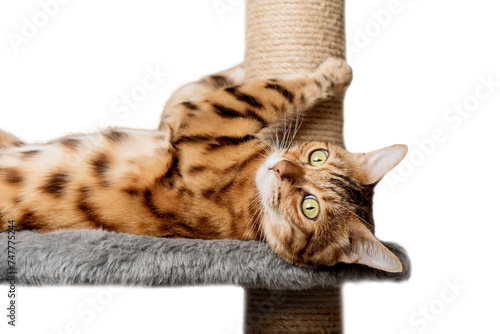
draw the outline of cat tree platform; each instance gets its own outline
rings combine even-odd
[[[255,288],[286,290],[305,290],[315,288],[339,287],[345,281],[374,280],[390,280],[399,281],[409,277],[409,260],[404,250],[396,244],[384,243],[403,263],[405,271],[401,273],[389,273],[357,264],[340,264],[322,269],[313,269],[291,265],[278,258],[265,242],[251,241],[224,240],[172,239],[122,234],[100,230],[75,230],[73,231],[58,231],[44,234],[28,231],[16,232],[15,249],[17,271],[16,283],[22,285],[104,285],[159,286],[224,285],[238,285]],[[0,262],[0,283],[7,284],[7,233],[0,233],[0,242],[2,248]]]
[[[384,243],[402,262],[405,271],[398,273],[389,273],[357,264],[339,264],[329,268],[313,269],[290,265],[279,258],[265,243],[256,241],[171,239],[123,234],[98,230],[76,230],[72,231],[60,231],[44,234],[28,231],[16,232],[15,257],[17,275],[15,279],[17,285],[38,286],[97,285],[116,285],[154,287],[163,287],[205,285],[238,285],[244,287],[246,292],[246,306],[245,325],[247,333],[295,333],[302,328],[304,333],[341,333],[341,321],[340,286],[346,282],[369,280],[402,281],[410,276],[410,262],[403,248],[393,243]],[[7,233],[0,233],[0,284],[8,284]]]

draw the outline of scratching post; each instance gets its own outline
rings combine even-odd
[[[246,11],[246,37],[245,70],[248,79],[271,78],[306,71],[310,71],[317,67],[322,61],[331,56],[345,58],[344,0],[248,0]],[[315,107],[313,112],[309,113],[296,137],[296,142],[304,142],[312,139],[329,141],[344,148],[343,133],[343,98],[332,98]]]
[[[302,290],[275,290],[248,288],[245,291],[245,333],[342,333],[342,319],[341,290],[338,288],[317,288]]]
[[[331,56],[345,58],[344,0],[247,0],[245,70],[248,79],[271,78],[306,71],[310,71],[317,67],[322,61]],[[246,314],[245,325],[246,333],[342,333],[341,288],[327,288],[323,289],[274,291],[261,289],[247,288],[245,292],[246,304]],[[304,142],[312,139],[326,141],[344,147],[343,132],[343,98],[331,98],[316,106],[303,121],[301,128],[296,137],[296,142]]]

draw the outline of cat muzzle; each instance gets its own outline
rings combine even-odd
[[[273,171],[282,179],[287,179],[291,181],[294,181],[302,177],[304,173],[303,169],[299,166],[293,163],[286,160],[282,160],[273,166]]]

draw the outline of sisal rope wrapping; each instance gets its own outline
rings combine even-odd
[[[342,313],[340,289],[324,289],[319,288],[315,289],[300,291],[274,291],[259,289],[245,289],[246,303],[245,330],[245,334],[256,333],[333,333],[337,334],[342,332],[341,321]]]
[[[345,58],[344,0],[248,0],[246,11],[246,38],[245,69],[247,78],[251,80],[259,78],[272,78],[312,70],[328,57],[333,56]],[[302,142],[310,140],[318,140],[329,141],[340,146],[344,147],[343,134],[343,98],[333,98],[317,106],[305,118],[296,138],[296,142]]]
[[[333,56],[345,58],[344,0],[247,0],[246,13],[246,37],[245,68],[247,79],[272,78],[312,70],[328,57]],[[342,333],[342,308],[340,288],[316,289],[301,291],[275,291],[246,288],[246,304],[245,333]],[[297,143],[312,140],[328,141],[334,144],[344,147],[343,132],[343,98],[332,98],[314,107],[308,112],[295,139]]]

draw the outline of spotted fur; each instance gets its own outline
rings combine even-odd
[[[185,86],[178,90],[166,105],[158,131],[110,129],[100,133],[68,136],[45,144],[25,144],[5,132],[0,132],[0,230],[7,230],[7,220],[15,220],[17,228],[47,232],[58,229],[99,228],[112,231],[162,237],[218,239],[230,238],[243,240],[260,239],[267,241],[277,254],[289,262],[305,265],[330,265],[340,261],[364,263],[357,252],[360,248],[351,241],[362,235],[357,230],[369,231],[368,240],[373,230],[371,203],[374,182],[363,182],[367,177],[365,156],[349,153],[328,143],[312,142],[289,148],[270,147],[262,140],[266,131],[273,130],[286,119],[297,117],[297,111],[305,112],[320,100],[330,95],[343,95],[351,79],[351,69],[341,60],[329,59],[312,73],[292,78],[245,82],[243,67],[237,67]],[[301,213],[301,202],[306,194],[314,194],[320,202],[321,214],[313,222]],[[328,162],[322,167],[311,166],[308,160],[312,151],[320,149],[328,151]],[[393,265],[386,270],[400,270]]]

